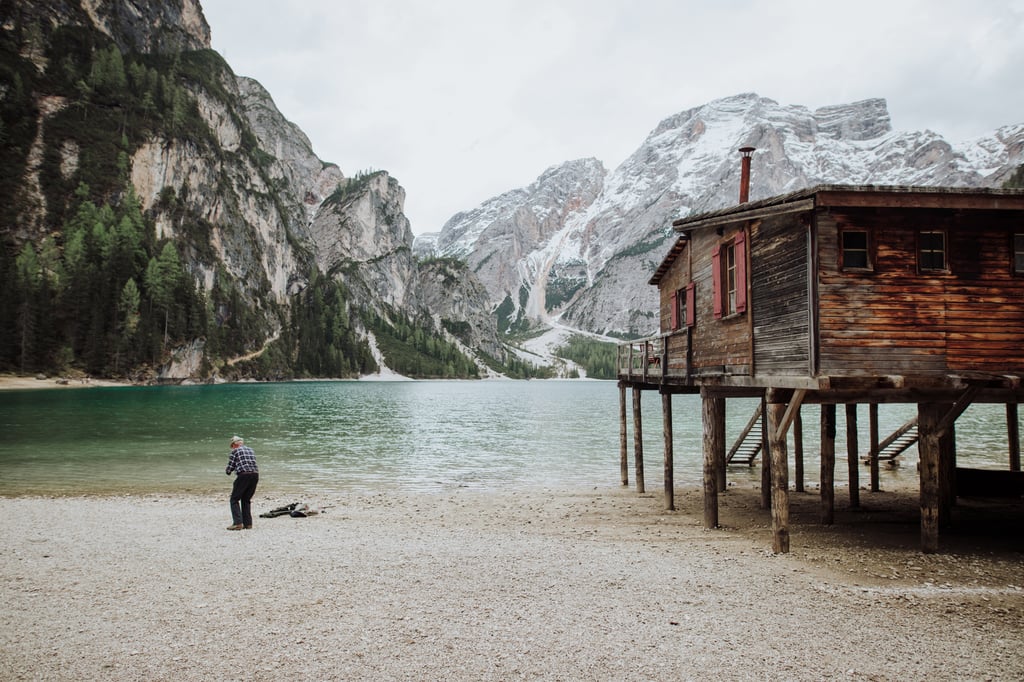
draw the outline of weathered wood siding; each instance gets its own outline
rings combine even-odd
[[[685,245],[681,250],[670,268],[665,274],[659,286],[660,304],[660,329],[663,334],[669,334],[665,339],[667,354],[667,364],[663,371],[666,375],[678,377],[686,376],[689,370],[687,363],[689,337],[685,319],[678,319],[678,329],[673,329],[672,321],[673,293],[685,297],[685,288],[690,281],[689,245]]]
[[[683,246],[669,269],[665,274],[659,284],[660,310],[660,332],[665,333],[673,330],[671,313],[672,305],[672,295],[679,290],[684,288],[690,280],[689,260],[687,250],[689,246]],[[684,321],[680,321],[680,325],[684,325]]]
[[[751,229],[751,314],[753,314],[755,374],[779,374],[807,376],[812,372],[810,365],[808,258],[808,229],[800,224],[795,214],[754,222]]]
[[[743,228],[742,224],[726,225],[721,237],[713,230],[702,230],[694,232],[691,244],[696,307],[695,325],[692,331],[693,355],[693,368],[695,373],[712,375],[727,372],[735,374],[748,374],[751,366],[749,325],[748,312],[717,319],[714,316],[712,254],[714,247],[735,237],[736,232]]]
[[[1012,234],[1020,231],[1019,214],[996,211],[955,211],[931,209],[832,208],[817,214],[819,257],[819,333],[821,374],[926,374],[977,370],[1000,374],[1024,372],[1024,278],[1012,275]],[[852,272],[840,270],[839,229],[844,226],[867,228],[874,243],[873,272]],[[923,228],[947,229],[949,273],[918,273],[917,231]]]

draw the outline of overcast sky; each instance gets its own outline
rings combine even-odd
[[[307,133],[319,158],[337,163],[347,176],[366,169],[387,170],[407,191],[405,211],[416,234],[439,230],[448,218],[505,191],[528,185],[546,168],[576,158],[597,157],[610,171],[632,153],[663,118],[719,98],[750,91],[784,104],[817,107],[885,97],[895,130],[934,130],[955,143],[1024,121],[1024,0],[864,0],[840,3],[810,0],[200,0],[212,32],[212,44],[238,74],[256,79],[270,92],[282,114]]]

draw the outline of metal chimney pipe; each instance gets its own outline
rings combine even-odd
[[[752,154],[755,150],[755,147],[745,146],[737,150],[742,154],[741,163],[741,173],[739,197],[739,203],[746,203],[749,199],[750,172],[751,158]]]

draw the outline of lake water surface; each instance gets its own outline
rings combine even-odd
[[[513,381],[312,382],[0,391],[0,494],[130,493],[226,490],[228,480],[224,473],[230,435],[238,433],[256,452],[261,469],[261,489],[312,493],[354,490],[440,490],[451,488],[619,487],[619,394],[615,381]],[[1005,408],[1001,405],[974,405],[957,422],[958,460],[961,465],[1007,468]],[[697,485],[701,480],[700,398],[696,396],[673,396],[676,486]],[[644,391],[643,427],[646,488],[661,489],[663,452],[660,396]],[[818,406],[803,408],[806,481],[811,486],[818,480]],[[756,400],[730,400],[726,438],[731,444],[751,416]],[[915,405],[880,406],[881,438],[913,416]],[[894,478],[916,479],[917,448],[910,448],[899,471],[883,471],[883,483]],[[836,482],[845,482],[844,412],[838,409]],[[759,482],[758,469],[730,467],[731,480]],[[867,450],[867,407],[859,412],[860,449]],[[632,421],[629,417],[630,483],[634,478]]]

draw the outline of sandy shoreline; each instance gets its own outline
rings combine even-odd
[[[950,534],[944,554],[918,553],[912,491],[862,494],[863,511],[838,510],[835,527],[815,525],[816,495],[794,493],[792,553],[775,557],[756,490],[731,489],[722,496],[722,530],[701,529],[699,490],[677,492],[678,512],[662,511],[660,495],[615,489],[485,492],[462,489],[433,494],[357,494],[305,501],[328,509],[314,518],[257,518],[253,531],[229,532],[224,496],[0,497],[5,536],[0,556],[4,626],[0,630],[0,679],[205,680],[209,679],[560,680],[748,679],[793,680],[1020,679],[1024,674],[1024,567],[1021,540],[979,536],[977,529]],[[289,501],[266,489],[254,500],[257,514]]]
[[[84,377],[43,377],[0,374],[0,390],[62,389],[75,388],[104,387],[129,386],[133,384],[125,382],[120,382]]]

